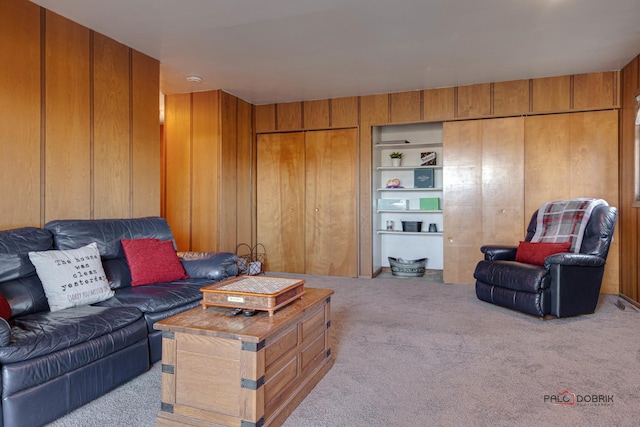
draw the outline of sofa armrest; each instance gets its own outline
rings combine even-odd
[[[229,278],[234,277],[238,275],[237,258],[235,254],[228,252],[178,252],[178,256],[186,272],[191,278],[198,279],[208,279],[217,282]]]
[[[483,245],[480,250],[484,254],[485,258],[484,259],[489,261],[494,260],[502,260],[511,261],[515,260],[517,250],[518,246],[504,245]]]
[[[594,267],[600,267],[605,265],[605,259],[594,255],[570,253],[559,253],[546,257],[544,265],[547,270],[553,265],[571,266]]]

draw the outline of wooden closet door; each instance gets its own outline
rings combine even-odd
[[[305,175],[304,132],[269,134],[258,135],[257,146],[257,241],[265,246],[267,258],[267,271],[298,273],[305,273],[304,214]]]
[[[619,206],[618,185],[618,112],[612,111],[604,111],[573,113],[527,117],[525,121],[525,156],[527,160],[525,170],[525,211],[530,215],[544,203],[550,201],[584,197],[605,199],[611,206]],[[609,251],[601,292],[615,294],[619,293],[619,245],[618,240],[619,227],[615,229],[613,242]]]
[[[571,197],[570,183],[570,172],[572,168],[579,168],[581,165],[573,165],[571,159],[570,122],[570,114],[558,114],[527,117],[525,123],[525,156],[526,160],[525,175],[525,211],[530,216],[543,204],[550,201],[567,199]]]
[[[511,118],[445,123],[444,128],[444,209],[444,230],[445,236],[444,281],[448,283],[467,284],[476,283],[473,274],[478,261],[482,259],[481,246],[487,244],[501,244],[516,245],[525,237],[524,190],[524,118]]]
[[[480,248],[483,239],[482,192],[482,121],[464,121],[460,122],[445,122],[443,128],[443,213],[444,261],[443,278],[445,283],[462,284],[474,283],[473,274],[477,262],[482,258]]]
[[[356,277],[357,273],[358,248],[357,243],[357,177],[356,173],[357,157],[357,129],[352,129],[339,130],[315,131],[306,133],[306,174],[305,273],[310,274]]]
[[[494,244],[517,245],[519,241],[524,239],[529,219],[524,211],[524,117],[493,119],[483,121],[482,150],[482,190],[483,244]]]

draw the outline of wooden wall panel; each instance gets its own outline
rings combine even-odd
[[[493,92],[493,114],[498,117],[502,116],[521,115],[528,114],[530,107],[530,80],[516,80],[512,81],[494,83]]]
[[[132,196],[132,210],[130,214],[134,217],[155,216],[160,215],[161,157],[161,147],[159,115],[159,61],[139,52],[132,50],[132,145]]]
[[[354,126],[358,125],[360,121],[359,104],[359,97],[346,97],[342,98],[330,99],[331,111],[331,116],[330,121],[332,127],[341,127]]]
[[[573,108],[578,110],[583,109],[612,108],[618,105],[617,94],[617,79],[618,73],[610,71],[606,72],[582,74],[573,76]]]
[[[360,97],[360,123],[363,125],[381,125],[390,123],[389,100],[389,94],[382,94],[380,95],[372,95]]]
[[[121,218],[131,216],[131,197],[130,184],[131,180],[130,101],[130,77],[129,48],[111,39],[99,34],[93,34],[93,113],[93,218]]]
[[[64,218],[91,218],[92,161],[91,146],[90,33],[88,29],[51,12],[46,11],[45,84],[46,108],[45,147],[45,221]]]
[[[410,92],[390,93],[390,120],[392,123],[415,122],[422,120],[422,91],[412,91]]]
[[[165,99],[165,122],[164,126],[165,138],[165,153],[166,157],[164,182],[165,200],[166,204],[164,208],[165,217],[172,229],[178,250],[190,250],[191,208],[192,199],[191,184],[191,94],[179,94],[177,95],[167,95]],[[201,199],[196,199],[198,203],[207,203]],[[207,197],[215,197],[215,194],[208,194]]]
[[[144,214],[159,214],[160,184],[160,149],[158,113],[159,63],[152,59],[153,67],[137,67],[137,78],[131,75],[136,68],[130,61],[135,54],[131,49],[76,23],[25,0],[7,0],[2,2],[0,23],[0,79],[13,82],[0,88],[0,106],[3,110],[3,122],[11,126],[0,126],[0,139],[3,144],[0,162],[0,197],[13,200],[2,209],[0,227],[9,228],[28,225],[41,226],[52,219],[81,218],[129,217],[139,214],[132,207],[135,200],[145,207]],[[144,160],[136,179],[138,164],[133,159],[137,149],[132,144],[141,138],[156,151],[154,155],[147,149],[139,154]]]
[[[191,135],[192,153],[191,158],[192,178],[190,186],[184,187],[181,191],[187,191],[191,189],[192,199],[190,235],[191,233],[191,244],[188,250],[199,251],[218,251],[221,230],[219,226],[220,212],[220,196],[221,188],[219,179],[221,166],[219,113],[220,97],[220,91],[206,91],[192,94],[192,112]]]
[[[457,87],[457,118],[468,118],[483,117],[491,115],[491,84],[488,83],[484,84],[480,84]]]
[[[359,237],[359,248],[365,256],[360,256],[360,267],[359,274],[366,277],[371,277],[373,270],[373,262],[371,254],[372,248],[372,172],[372,125],[381,125],[389,122],[389,95],[384,94],[360,97],[360,127],[359,162]]]
[[[424,91],[423,97],[424,101],[424,121],[432,121],[449,120],[455,118],[455,88],[451,87],[446,88],[428,89]]]
[[[252,136],[251,126],[252,118],[252,105],[238,98],[237,113],[237,196],[237,236],[238,244],[242,243],[255,244],[256,240],[255,219],[255,172],[255,145]]]
[[[640,284],[638,267],[640,259],[639,240],[640,240],[639,209],[634,207],[636,162],[635,122],[634,99],[640,92],[640,56],[636,56],[621,72],[621,87],[622,95],[621,100],[620,159],[620,189],[619,214],[617,227],[620,233],[620,292],[627,297],[640,303]]]
[[[554,77],[533,79],[532,88],[532,112],[536,113],[545,112],[561,112],[570,110],[571,106],[571,76],[560,76]]]
[[[267,105],[259,105],[255,106],[255,129],[256,133],[271,132],[277,130],[276,121],[276,104],[269,104]]]
[[[276,110],[277,128],[279,131],[294,130],[299,130],[303,129],[302,102],[293,102],[289,103],[276,104]]]
[[[306,101],[303,103],[304,115],[304,129],[325,129],[330,127],[330,103],[328,99],[322,100]]]
[[[218,224],[220,231],[219,250],[224,251],[235,252],[237,244],[237,155],[237,132],[238,128],[237,117],[237,97],[221,91],[220,114],[221,137],[220,142],[221,164],[219,181],[220,193],[220,220]]]
[[[32,3],[24,1],[4,1],[0,15],[0,82],[0,110],[3,114],[0,129],[0,142],[2,153],[0,157],[0,200],[4,200],[0,217],[0,230],[31,225],[41,225],[41,174],[40,137],[41,113],[40,8]]]

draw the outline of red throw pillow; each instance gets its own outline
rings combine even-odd
[[[8,321],[10,319],[12,312],[12,310],[10,305],[6,298],[2,295],[0,295],[0,318],[2,318]]]
[[[521,241],[518,247],[515,260],[519,262],[543,266],[546,257],[557,253],[568,252],[572,243],[568,242],[556,243],[540,242],[534,243]]]
[[[129,240],[124,239],[121,241],[131,273],[132,282],[132,286],[138,286],[148,284],[163,282],[167,282],[189,278],[184,269],[176,253],[172,242],[149,238]]]

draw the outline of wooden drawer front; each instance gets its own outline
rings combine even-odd
[[[296,324],[294,326],[278,337],[277,336],[272,343],[267,340],[265,350],[265,368],[268,372],[272,366],[284,355],[290,351],[295,349],[298,343],[298,328]]]
[[[177,343],[176,368],[175,374],[176,388],[175,404],[238,417],[240,408],[239,404],[241,391],[239,385],[241,381],[240,368],[240,343],[237,341],[190,335],[182,335]]]
[[[273,403],[278,394],[294,381],[298,377],[297,358],[293,358],[280,370],[273,375],[269,375],[265,380],[264,391],[264,398],[267,406]]]
[[[197,353],[210,356],[216,356],[229,359],[238,359],[241,348],[241,341],[235,340],[197,335],[190,334],[176,333],[176,340],[178,343],[177,351]]]
[[[303,372],[308,369],[313,369],[320,361],[324,359],[326,355],[325,346],[325,334],[321,332],[301,353],[301,367]]]
[[[313,314],[308,318],[302,322],[302,341],[304,345],[308,340],[311,335],[315,336],[314,332],[320,328],[325,329],[326,325],[324,305],[322,305],[317,312]]]

